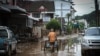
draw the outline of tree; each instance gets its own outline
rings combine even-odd
[[[77,16],[76,15],[75,20],[79,20],[82,19],[82,16]]]
[[[68,26],[69,24],[69,19],[71,15],[69,12],[66,16],[68,17]]]
[[[90,13],[82,16],[82,18],[86,19],[90,26],[97,26],[97,23],[95,11],[93,11]],[[99,11],[100,13],[100,10]],[[100,24],[99,23],[99,25],[100,25]]]
[[[69,22],[69,25],[66,26],[67,30],[66,28],[67,32],[67,34],[71,34],[72,33],[72,29],[73,25],[72,22]]]
[[[61,27],[60,23],[55,19],[52,19],[48,24],[47,22],[46,29],[50,29],[53,28],[55,30],[59,30]]]
[[[95,22],[96,24],[95,13],[94,11],[90,13],[82,16],[82,18],[86,19],[87,21],[90,25],[91,26],[96,26]]]
[[[71,13],[67,13],[69,14],[66,14],[66,16],[68,20],[67,27],[66,25],[67,34],[71,34],[72,28],[72,22],[69,21],[70,16],[71,18]]]
[[[83,30],[85,25],[83,22],[79,22],[79,26],[80,30]]]

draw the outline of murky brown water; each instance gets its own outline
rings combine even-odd
[[[41,43],[41,42],[26,42],[26,43],[19,43],[17,48],[17,54],[12,56],[83,56],[81,55],[81,45],[80,44],[74,44],[74,45],[72,45],[73,46],[68,48],[68,45],[64,45],[64,44],[60,43],[60,45],[59,45],[59,51],[58,52],[57,51],[53,52],[53,53],[50,51],[50,49],[48,49],[44,52],[44,50],[43,50],[43,44],[44,42]],[[96,50],[96,51],[92,50],[92,51],[89,51],[87,52],[88,54],[84,56],[100,56],[100,50]],[[0,56],[3,56],[3,55],[0,55]],[[42,44],[42,46],[41,45]],[[41,47],[42,47],[42,48]]]
[[[81,45],[79,44],[74,45],[71,47],[70,48],[68,52],[68,46],[66,45],[61,48],[60,49],[58,52],[56,51],[52,53],[49,48],[48,50],[44,52],[45,51],[41,50],[41,43],[20,43],[19,45],[18,43],[17,54],[12,56],[82,56],[81,53]],[[83,56],[100,56],[100,50],[90,50],[92,51],[87,51],[88,54]],[[5,55],[0,55],[0,56],[4,56]]]

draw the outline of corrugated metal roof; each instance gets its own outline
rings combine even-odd
[[[4,7],[10,9],[12,13],[25,13],[26,14],[27,13],[25,9],[19,7],[19,6],[7,5],[1,5]]]
[[[29,12],[39,12],[39,8],[42,6],[44,6],[47,11],[55,11],[54,2],[55,1],[24,1],[16,3],[21,7],[25,9]]]

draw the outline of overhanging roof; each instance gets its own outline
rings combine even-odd
[[[11,10],[11,13],[27,13],[25,9],[18,7],[20,6],[8,5],[2,5],[2,6],[7,8]]]
[[[18,14],[20,15],[28,18],[29,19],[36,20],[34,21],[39,21],[40,18],[36,18],[31,15],[22,14]]]
[[[34,20],[39,21],[39,18],[31,17],[33,16],[28,16],[28,18]]]
[[[38,9],[42,6],[44,6],[47,11],[55,11],[54,2],[55,1],[27,1],[19,2],[19,0],[16,1],[18,1],[17,5],[22,6],[20,7],[24,8],[29,12],[39,12],[40,10]]]

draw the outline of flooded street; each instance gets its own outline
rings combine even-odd
[[[76,54],[75,50],[76,52],[76,50],[73,49],[73,46],[68,52],[68,47],[66,45],[64,49],[65,50],[61,49],[57,52],[56,50],[53,54],[50,50],[45,51],[45,53],[42,49],[41,51],[41,46],[40,45],[42,44],[38,43],[26,43],[28,44],[24,43],[26,44],[18,44],[17,52],[16,56],[67,56],[71,55],[72,56],[76,56],[80,54]]]
[[[100,0],[0,0],[0,56],[100,56],[100,17]]]
[[[43,47],[41,50],[41,42],[32,42],[28,43],[19,43],[17,49],[17,54],[13,56],[82,56],[81,53],[81,47],[80,43],[76,43],[74,44],[70,47],[67,46],[69,45],[63,45],[59,46],[59,50],[58,53],[55,49],[55,52],[52,53],[50,50],[51,49],[49,49],[45,51],[44,52]],[[92,50],[88,51],[85,51],[88,53],[83,56],[96,56],[94,55],[99,56],[100,56],[99,52],[100,54],[100,50]]]
[[[58,51],[57,52],[56,48],[54,52],[51,52],[50,48],[47,48],[44,52],[44,43],[40,41],[38,42],[28,42],[22,43],[18,43],[17,47],[17,51],[16,55],[12,55],[15,56],[100,56],[99,52],[100,54],[100,50],[90,50],[86,51],[86,54],[84,55],[81,54],[81,43],[74,43],[69,47],[67,42],[64,42],[64,40],[62,37],[62,42],[60,43]],[[4,56],[2,55],[0,55],[0,56]],[[59,37],[59,39],[60,39],[60,38]]]
[[[41,50],[41,42],[36,43],[38,42],[32,42],[30,43],[22,43],[18,44],[17,50],[17,54],[14,56],[81,56],[81,49],[79,44],[75,44],[71,47],[68,48],[68,45],[63,45],[59,46],[59,50],[58,51],[54,50],[56,51],[52,53],[50,50],[50,49],[44,51],[43,48]]]
[[[18,44],[18,46],[17,50],[18,48],[16,56],[34,56],[38,54],[40,54],[38,56],[42,54],[41,49],[41,47],[39,43],[23,43],[25,44],[22,43]]]

